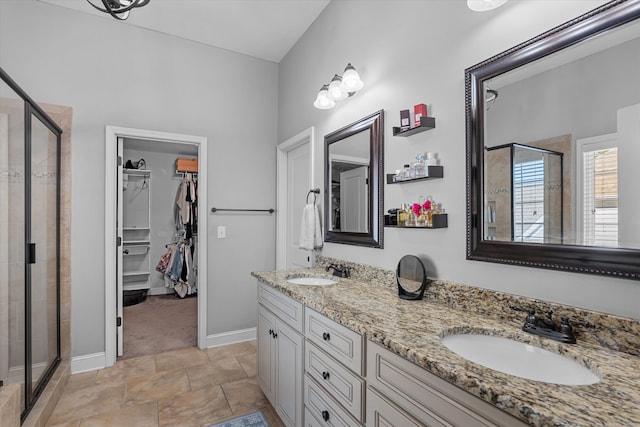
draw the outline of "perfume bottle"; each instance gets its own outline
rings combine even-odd
[[[423,154],[418,154],[416,157],[416,162],[414,162],[412,166],[413,166],[415,178],[419,178],[427,176],[426,175],[426,171],[424,158]]]
[[[407,211],[406,204],[402,204],[400,208],[397,213],[397,226],[400,227],[406,227],[407,219]]]

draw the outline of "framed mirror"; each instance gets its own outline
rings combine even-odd
[[[381,110],[325,136],[325,197],[324,210],[325,232],[324,238],[325,242],[340,243],[379,248],[383,248],[383,180],[384,111]]]
[[[603,6],[465,70],[467,154],[467,259],[604,275],[640,280],[640,193],[637,189],[640,181],[640,83],[640,1],[611,1]]]

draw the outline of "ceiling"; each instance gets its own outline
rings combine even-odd
[[[285,56],[331,0],[151,0],[148,5],[132,10],[127,20],[118,22],[124,25],[132,25],[172,35],[277,63]],[[97,11],[85,0],[39,0],[47,3],[101,16],[105,19],[116,20],[107,14]],[[95,4],[101,4],[100,0],[93,0]]]

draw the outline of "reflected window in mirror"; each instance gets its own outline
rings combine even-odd
[[[637,81],[640,70],[640,2],[611,2],[466,70],[467,152],[467,258],[640,279],[640,194],[636,191],[640,176],[640,86]]]
[[[382,184],[383,166],[383,109],[325,136],[325,242],[341,243],[379,248],[383,248],[383,188]]]

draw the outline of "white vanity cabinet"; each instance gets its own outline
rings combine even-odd
[[[486,402],[434,375],[390,351],[371,341],[367,341],[367,403],[366,423],[367,427],[392,425],[399,426],[425,425],[434,426],[512,426],[519,427],[528,425]]]
[[[304,340],[302,334],[302,320],[303,308],[302,304],[263,284],[258,282],[257,356],[257,380],[258,384],[284,423],[289,427],[303,426],[303,382],[302,378],[304,367]]]
[[[304,387],[305,409],[306,413],[314,418],[305,420],[308,425],[337,426],[359,426],[364,422],[364,401],[365,383],[362,377],[364,370],[363,348],[364,344],[362,335],[343,326],[306,306],[305,311],[305,369]]]

